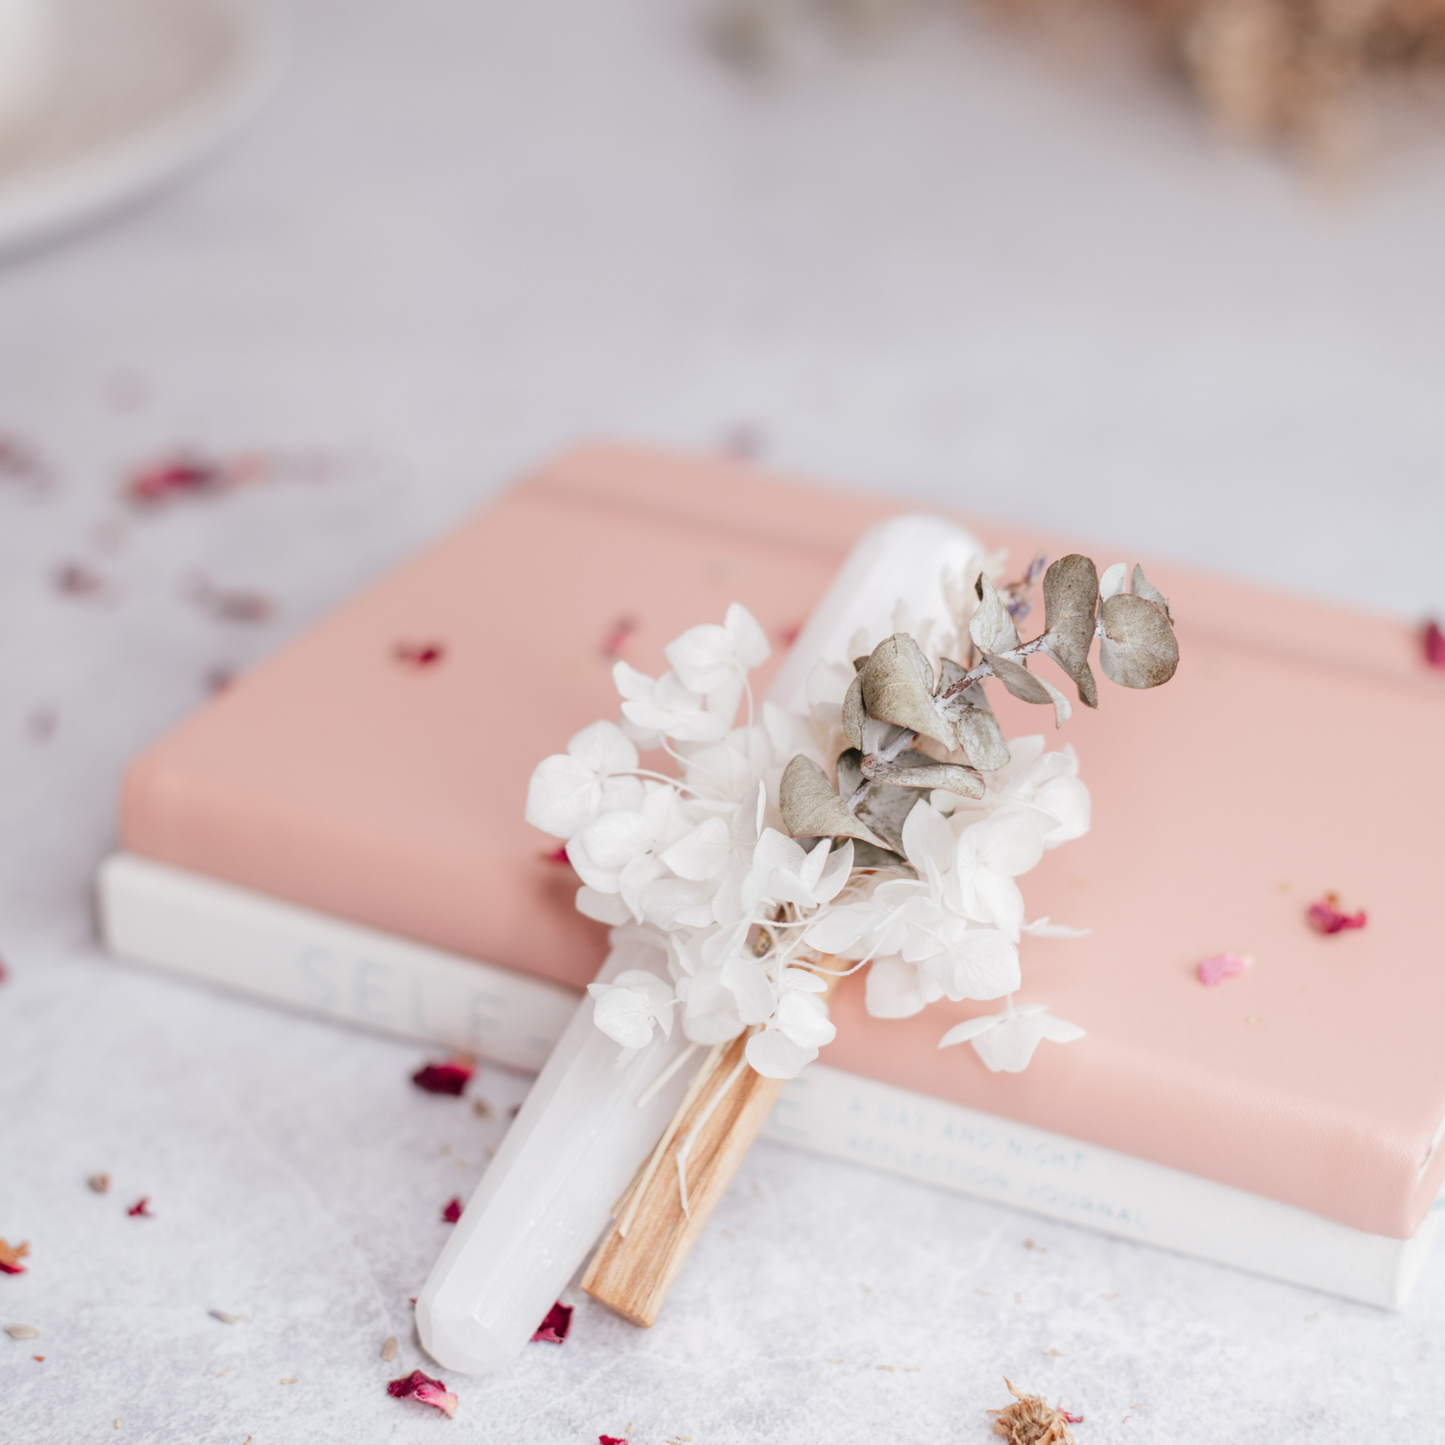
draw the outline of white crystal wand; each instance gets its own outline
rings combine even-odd
[[[417,1322],[422,1344],[445,1368],[474,1374],[499,1370],[522,1348],[608,1225],[612,1206],[633,1181],[687,1095],[694,1071],[681,1067],[692,1048],[680,1027],[634,1051],[624,1051],[593,1024],[593,1000],[585,998],[549,1058],[492,1163],[474,1193],[417,1301]],[[950,617],[940,578],[976,565],[983,549],[965,530],[935,517],[905,516],[876,525],[857,544],[782,664],[767,697],[785,710],[807,714],[806,682],[819,659],[846,663],[850,640],[861,630],[876,638],[887,632],[900,601],[916,616]],[[597,979],[607,983],[626,961],[606,964]]]

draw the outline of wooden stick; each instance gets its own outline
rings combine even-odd
[[[653,1326],[674,1280],[777,1099],[785,1081],[761,1077],[745,1062],[747,1032],[727,1045],[712,1051],[655,1149],[613,1211],[618,1220],[605,1237],[581,1282],[585,1291],[636,1325]]]

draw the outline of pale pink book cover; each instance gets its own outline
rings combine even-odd
[[[1168,687],[1140,694],[1104,684],[1098,713],[1080,707],[1060,735],[1042,712],[1000,697],[1005,733],[1073,743],[1095,803],[1090,835],[1053,851],[1024,882],[1030,913],[1092,930],[1081,940],[1026,939],[1023,993],[1089,1031],[1077,1044],[1041,1047],[1026,1073],[990,1075],[969,1048],[935,1048],[950,1023],[993,1006],[941,1003],[906,1021],[869,1019],[859,977],[839,993],[827,1063],[1253,1191],[1379,1235],[1412,1234],[1445,1178],[1445,1147],[1430,1152],[1445,1111],[1445,969],[1437,922],[1440,823],[1445,814],[1445,679],[1423,666],[1408,628],[1387,620],[1043,533],[962,517],[979,538],[1022,564],[1037,550],[1143,562],[1175,611],[1182,663]],[[126,777],[121,831],[131,851],[424,942],[581,988],[601,962],[606,932],[573,911],[574,875],[522,816],[530,770],[582,726],[617,709],[609,671],[617,656],[656,674],[669,638],[741,600],[767,628],[778,659],[859,534],[880,518],[915,507],[771,476],[745,465],[601,444],[566,453],[276,654],[138,758]],[[1330,888],[1369,913],[1365,930],[1326,937],[1305,926],[1306,904]],[[1197,963],[1224,950],[1254,956],[1254,966],[1208,990],[1196,978]]]

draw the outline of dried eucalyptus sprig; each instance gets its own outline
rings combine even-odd
[[[1053,706],[1057,727],[1072,715],[1069,700],[1046,680],[1027,669],[1027,658],[1040,654],[1051,658],[1074,683],[1081,703],[1097,708],[1099,693],[1088,659],[1094,638],[1100,639],[1100,664],[1109,679],[1131,688],[1149,688],[1170,680],[1179,656],[1168,603],[1136,565],[1130,593],[1123,592],[1125,564],[1112,566],[1101,581],[1092,559],[1073,553],[1049,566],[1044,576],[1045,630],[1027,644],[1020,641],[1014,617],[1028,615],[1015,594],[1007,602],[983,571],[974,583],[977,606],[967,624],[968,641],[960,658],[942,657],[937,676],[915,638],[899,631],[855,662],[856,673],[842,701],[842,725],[851,747],[836,760],[839,781],[856,773],[858,782],[842,795],[829,786],[826,774],[802,754],[791,760],[782,780],[780,809],[791,836],[847,836],[899,851],[867,826],[876,810],[897,813],[898,803],[879,787],[945,791],[978,800],[986,794],[983,773],[1005,767],[1010,755],[983,689],[988,678],[997,678],[1011,694],[1026,702]],[[950,755],[940,759],[909,746],[922,737]],[[1026,576],[1035,577],[1039,558]]]
[[[1005,741],[985,692],[991,677],[1024,701],[1051,706],[1060,725],[1071,704],[1027,663],[1042,654],[1062,669],[1087,707],[1098,703],[1089,657],[1096,637],[1104,675],[1127,687],[1154,687],[1173,675],[1178,656],[1167,602],[1136,567],[1129,592],[1122,563],[1098,576],[1093,561],[1073,554],[1043,572],[1045,630],[1027,643],[1016,630],[1044,561],[1037,557],[1020,580],[998,587],[981,559],[942,583],[951,618],[914,620],[896,610],[893,633],[875,644],[861,634],[850,649],[854,662],[823,660],[808,681],[812,717],[754,704],[746,675],[769,655],[765,636],[747,610],[734,603],[723,624],[694,627],[665,649],[672,670],[654,680],[618,662],[621,720],[595,723],[538,766],[529,788],[528,821],[567,840],[566,854],[582,880],[577,907],[612,926],[612,956],[626,965],[608,984],[593,984],[596,1025],[625,1049],[639,1049],[678,1020],[693,1047],[722,1044],[747,1032],[746,1059],[759,1074],[794,1076],[835,1034],[823,1001],[825,956],[868,967],[866,1005],[876,1017],[904,1017],[938,999],[1005,1000],[1004,1011],[969,1019],[944,1034],[940,1047],[968,1040],[990,1070],[1024,1069],[1041,1039],[1067,1042],[1083,1032],[1036,1003],[1016,1007],[1020,937],[1076,934],[1043,918],[1028,922],[1017,880],[1050,849],[1087,832],[1090,806],[1071,748],[1048,752],[1040,736]],[[665,751],[678,774],[639,767],[638,746]],[[748,722],[732,725],[745,696]]]

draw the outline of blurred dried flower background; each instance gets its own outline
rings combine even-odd
[[[1130,24],[1129,39],[1157,65],[1186,83],[1222,130],[1238,137],[1295,141],[1324,159],[1352,145],[1364,102],[1386,85],[1391,97],[1419,97],[1419,81],[1434,82],[1445,70],[1445,0],[942,0],[946,4],[976,3],[1003,19],[1038,22],[1068,33],[1078,51],[1121,40],[1120,17]],[[720,54],[742,68],[761,72],[780,63],[789,31],[803,24],[824,25],[853,38],[882,35],[928,0],[720,0],[712,16],[711,37]]]

